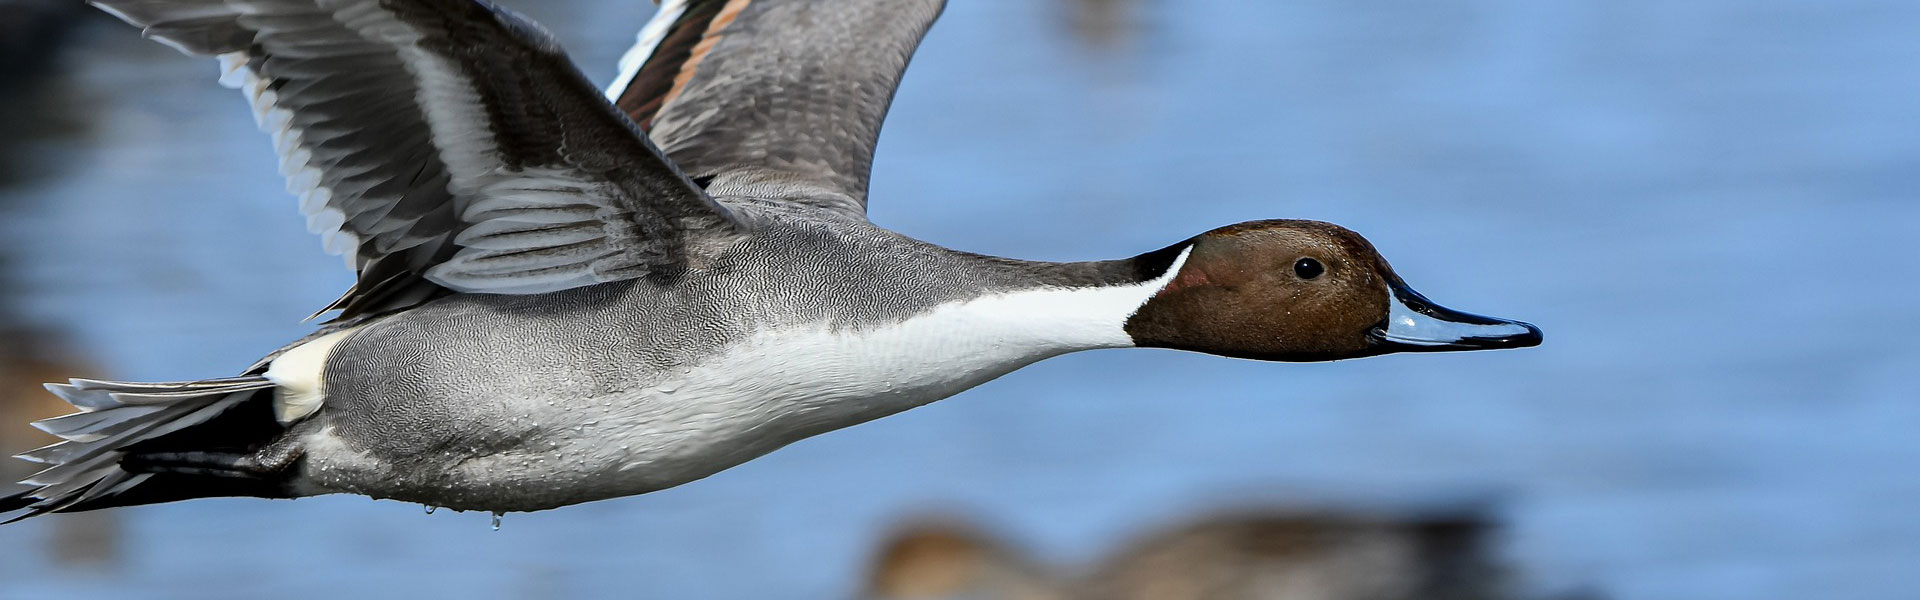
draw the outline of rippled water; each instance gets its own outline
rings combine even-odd
[[[485,516],[344,496],[293,501],[209,500],[124,510],[120,561],[86,568],[58,565],[43,549],[59,517],[0,528],[0,597],[491,597],[830,598],[850,592],[871,543],[897,518],[940,509],[978,516],[1060,560],[1082,560],[1146,528],[1202,510],[1280,500],[1499,496],[1508,527],[1504,552],[1539,590],[1591,586],[1623,599],[1911,598],[1920,592],[1920,418],[1914,242],[1920,216],[1920,4],[1892,1],[1521,1],[957,0],[931,35],[901,91],[875,168],[873,219],[915,236],[971,251],[1060,260],[1127,256],[1230,221],[1283,216],[1333,220],[1368,234],[1412,284],[1449,306],[1535,321],[1549,342],[1530,351],[1383,358],[1323,365],[1266,364],[1160,351],[1097,352],[1051,360],[931,407],[811,440],[703,481],[652,495],[508,517],[498,533]],[[12,119],[30,125],[0,195],[0,265],[12,318],[61,338],[109,376],[169,380],[231,373],[306,329],[298,320],[346,287],[349,275],[308,236],[238,95],[213,85],[214,66],[139,40],[126,28],[91,20]],[[639,1],[520,2],[603,81],[648,9]]]

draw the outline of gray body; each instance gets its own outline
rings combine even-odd
[[[300,477],[303,492],[343,491],[462,508],[529,510],[663,489],[715,473],[799,439],[879,417],[936,399],[904,382],[892,397],[870,403],[854,397],[819,407],[788,404],[773,396],[738,405],[694,397],[664,384],[687,375],[758,332],[828,328],[851,334],[897,323],[942,304],[1019,289],[1094,285],[1125,274],[1125,263],[1041,264],[967,254],[908,239],[857,220],[815,218],[806,212],[761,205],[760,229],[664,286],[645,279],[596,285],[540,295],[455,295],[363,326],[335,347],[326,367],[326,405],[300,430],[306,456]]]

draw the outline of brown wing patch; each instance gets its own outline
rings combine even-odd
[[[721,34],[753,0],[692,0],[618,99],[617,106],[645,130],[650,130],[655,117],[663,107],[677,97],[695,74],[701,62],[719,40]]]

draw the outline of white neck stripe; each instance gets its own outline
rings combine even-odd
[[[1193,245],[1189,245],[1182,249],[1163,274],[1139,285],[1148,286],[1153,291],[1135,305],[1122,322],[1123,328],[1126,319],[1131,319],[1145,304],[1162,291],[1178,276],[1193,249]]]
[[[1126,322],[1176,277],[1191,251],[1191,246],[1180,253],[1164,273],[1153,279],[1134,284],[1071,288],[1039,288],[992,295],[937,307],[931,312],[911,320],[928,323],[947,321],[954,327],[963,327],[999,336],[1016,347],[1026,347],[1042,353],[1042,357],[1088,349],[1126,347],[1135,345],[1125,329]]]

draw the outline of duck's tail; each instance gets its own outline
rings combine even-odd
[[[0,514],[26,510],[6,523],[51,512],[67,512],[213,496],[285,496],[281,482],[190,466],[194,461],[214,457],[248,456],[285,431],[272,414],[272,382],[258,375],[200,381],[167,383],[130,383],[75,379],[65,384],[50,384],[45,387],[81,411],[33,423],[35,427],[66,440],[18,455],[18,458],[51,466],[21,482],[28,488],[0,498]]]

